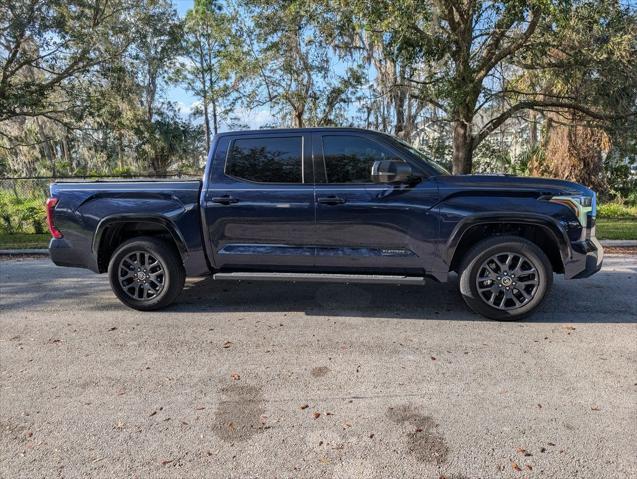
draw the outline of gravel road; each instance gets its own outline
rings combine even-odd
[[[637,475],[637,256],[607,256],[603,271],[589,279],[572,281],[557,280],[550,297],[537,315],[521,323],[490,322],[467,311],[456,291],[455,279],[447,285],[401,286],[213,282],[209,280],[190,281],[179,303],[162,312],[142,313],[124,308],[111,294],[106,277],[81,270],[54,267],[47,259],[4,260],[0,262],[0,476],[4,478],[75,477],[338,478],[629,478]]]

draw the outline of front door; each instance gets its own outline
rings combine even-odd
[[[420,183],[400,184],[374,183],[371,178],[372,164],[379,160],[395,160],[406,161],[417,171],[418,167],[402,156],[400,150],[376,137],[359,135],[353,132],[327,132],[313,136],[313,152],[317,183],[315,189],[317,208],[317,238],[316,267],[325,271],[373,272],[371,271],[422,274],[435,254],[435,241],[438,231],[437,219],[431,210],[438,198],[437,184],[424,175]]]
[[[271,134],[261,133],[257,135],[243,134],[221,137],[216,149],[209,178],[209,186],[204,196],[204,210],[207,228],[207,240],[211,244],[215,269],[287,270],[306,269],[314,264],[314,247],[315,209],[313,191],[313,179],[309,135],[276,133]]]

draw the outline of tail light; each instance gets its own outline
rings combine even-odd
[[[58,202],[58,198],[52,197],[47,199],[46,203],[47,221],[47,225],[50,232],[53,238],[59,239],[63,237],[63,234],[56,228],[54,224],[54,220],[53,216],[55,207]]]

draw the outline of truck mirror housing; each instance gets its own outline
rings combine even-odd
[[[373,163],[371,175],[372,180],[376,183],[387,183],[406,182],[410,180],[413,174],[411,167],[406,163],[400,160],[380,160]]]

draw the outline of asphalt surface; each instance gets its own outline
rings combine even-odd
[[[102,477],[339,478],[636,478],[637,464],[637,256],[607,256],[603,270],[592,278],[574,281],[557,280],[549,299],[534,317],[519,323],[493,323],[467,311],[456,291],[456,283],[413,286],[193,282],[176,305],[162,312],[142,313],[124,308],[111,294],[106,277],[80,270],[54,267],[47,259],[0,260],[0,476],[4,478]]]

